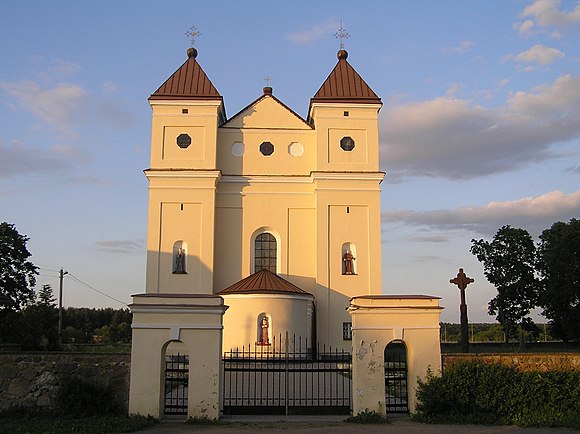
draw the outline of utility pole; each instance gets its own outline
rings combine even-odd
[[[63,281],[64,275],[68,274],[68,272],[67,271],[63,271],[62,267],[59,272],[59,312],[58,331],[58,335],[59,345],[63,344],[62,343],[62,330],[63,308],[63,302],[62,304],[63,296]]]

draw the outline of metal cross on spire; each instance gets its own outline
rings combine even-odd
[[[265,82],[267,87],[271,86],[270,85],[270,80],[271,82],[272,78],[268,76],[263,79]]]
[[[341,19],[340,21],[340,27],[338,31],[334,34],[335,38],[339,39],[340,41],[340,49],[343,50],[344,48],[344,40],[350,38],[351,35],[347,33],[345,28],[343,27],[343,23]]]
[[[195,43],[195,38],[201,35],[201,34],[195,26],[193,26],[184,34],[187,36],[191,39],[191,47],[194,47]]]

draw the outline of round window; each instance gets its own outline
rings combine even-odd
[[[188,147],[191,143],[191,137],[187,134],[180,134],[177,138],[177,144],[180,148],[184,149]]]
[[[349,136],[344,136],[340,141],[340,147],[345,151],[351,151],[355,148],[355,143],[353,139]]]
[[[265,156],[269,156],[273,154],[274,150],[274,146],[272,143],[268,142],[263,142],[260,146],[260,152]]]

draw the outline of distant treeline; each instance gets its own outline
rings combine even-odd
[[[505,342],[505,335],[502,326],[497,323],[470,323],[468,329],[470,342]],[[534,323],[530,330],[524,330],[524,337],[526,342],[534,342],[555,341],[559,340],[550,333],[550,324]],[[450,323],[440,323],[440,334],[442,342],[460,342],[460,324]],[[516,342],[518,338],[516,329],[514,333],[508,337],[510,341]]]
[[[112,344],[129,343],[131,339],[131,314],[128,308],[123,309],[103,308],[99,309],[70,307],[63,310],[62,331],[60,342],[58,333],[59,311],[51,298],[46,302],[40,301],[30,305],[19,311],[8,309],[0,310],[0,346],[7,348],[12,348],[31,351],[45,350],[52,351],[63,349],[66,344],[76,344],[101,343]]]
[[[64,310],[63,315],[63,326],[62,339],[63,343],[127,343],[131,341],[131,320],[132,316],[129,309],[123,309],[103,308],[99,309],[89,308],[77,308],[71,307]]]

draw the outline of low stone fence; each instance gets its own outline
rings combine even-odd
[[[111,386],[120,403],[127,404],[129,387],[130,355],[126,354],[48,353],[0,353],[0,412],[15,407],[50,409],[54,408],[57,388],[63,378],[78,375],[85,379],[99,384]],[[488,363],[501,363],[527,371],[569,370],[580,371],[580,353],[531,353],[483,354],[442,354],[443,369],[461,361],[471,361],[476,360]]]
[[[90,354],[58,353],[0,353],[0,411],[17,407],[48,409],[54,408],[56,393],[58,387],[62,379],[71,376],[79,376],[86,380],[112,388],[119,402],[127,406],[129,386],[130,355],[124,354]]]
[[[443,370],[447,367],[459,362],[474,361],[479,361],[485,363],[499,363],[516,368],[522,371],[550,371],[554,370],[569,371],[580,371],[580,353],[519,353],[491,354],[483,354],[442,354],[442,366]]]

